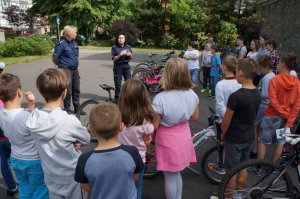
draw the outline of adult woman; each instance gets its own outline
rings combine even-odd
[[[253,58],[251,59],[257,60],[257,51],[259,48],[259,41],[257,40],[252,40],[250,44],[251,51],[247,54],[248,59],[249,58]]]

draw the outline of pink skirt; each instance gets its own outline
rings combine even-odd
[[[187,167],[196,162],[196,155],[193,146],[191,134],[189,124],[188,122],[184,122],[179,124],[172,127],[159,126],[156,133],[155,140],[155,144],[156,162],[157,170],[164,171],[178,172],[183,170]]]

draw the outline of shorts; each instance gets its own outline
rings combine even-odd
[[[284,144],[286,140],[282,139],[277,139],[276,134],[276,130],[284,127],[284,126],[286,122],[287,121],[282,118],[277,116],[264,116],[261,123],[260,130],[260,131],[258,135],[258,141],[261,143],[266,144],[270,144],[274,143],[279,144]]]
[[[236,166],[240,163],[245,161],[248,160],[251,149],[251,143],[242,143],[242,144],[226,142],[225,140],[224,151],[225,149],[225,158],[224,165],[225,169],[229,169],[229,170]]]
[[[264,105],[260,104],[260,106],[259,106],[255,122],[255,125],[260,127],[261,125],[261,123],[263,119],[264,115],[264,110],[266,109],[267,105]]]

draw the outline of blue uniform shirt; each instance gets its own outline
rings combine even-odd
[[[56,46],[52,57],[54,58],[52,59],[58,60],[58,66],[62,68],[67,68],[74,69],[78,67],[78,63],[79,63],[78,59],[79,51],[78,44],[74,40],[70,42],[64,38],[62,38],[62,39]]]
[[[212,56],[211,61],[211,67],[210,76],[218,77],[220,74],[220,69],[221,61],[220,56],[215,54],[215,55]]]
[[[131,47],[128,45],[124,45],[123,49],[120,45],[113,45],[111,51],[112,60],[113,60],[115,56],[119,55],[121,51],[125,50],[130,52],[132,53]],[[130,61],[128,56],[125,55],[121,57],[118,61],[114,62],[114,64],[128,64],[129,60]]]

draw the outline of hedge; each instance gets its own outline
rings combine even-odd
[[[17,38],[7,40],[5,43],[0,43],[0,57],[17,57],[21,56],[38,55],[43,55],[48,53],[52,50],[53,46],[53,42],[52,42],[50,37],[43,35],[38,34],[33,36],[25,37],[15,37]]]

